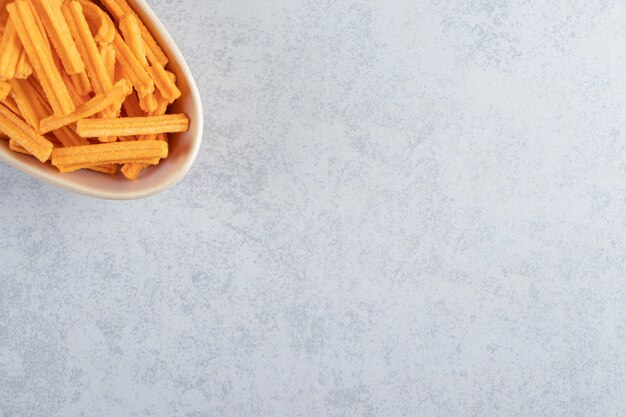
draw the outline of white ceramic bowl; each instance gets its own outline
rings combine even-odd
[[[85,170],[73,173],[63,174],[48,164],[42,164],[34,158],[9,151],[7,141],[0,140],[0,160],[38,179],[58,187],[74,192],[97,198],[116,200],[132,200],[145,198],[159,193],[175,185],[186,175],[197,157],[201,145],[203,128],[203,115],[201,99],[196,84],[185,60],[180,51],[163,25],[144,0],[128,0],[131,5],[151,31],[170,60],[168,69],[176,74],[182,97],[171,106],[171,112],[188,114],[191,122],[189,132],[170,135],[170,156],[158,165],[147,169],[137,181],[129,181],[118,175],[111,176]]]

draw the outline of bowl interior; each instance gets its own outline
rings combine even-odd
[[[0,140],[0,159],[12,166],[39,179],[70,191],[99,198],[124,200],[145,198],[163,191],[179,182],[191,167],[198,153],[202,139],[203,119],[201,100],[193,77],[181,53],[162,24],[144,0],[128,0],[142,19],[171,61],[167,68],[176,74],[178,85],[183,95],[169,108],[171,113],[186,113],[190,119],[190,130],[184,133],[170,134],[170,156],[158,165],[147,169],[137,181],[129,181],[119,175],[111,176],[85,170],[66,174],[59,173],[57,169],[48,164],[42,164],[32,157],[15,153],[9,150],[7,141]]]

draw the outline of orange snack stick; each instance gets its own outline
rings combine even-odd
[[[103,0],[101,1],[106,8],[113,17],[118,21],[124,16],[125,12],[122,8],[117,2],[117,0]]]
[[[167,57],[141,19],[137,19],[138,21],[141,33],[146,46],[146,53],[148,60],[152,63],[158,62],[165,67],[169,61]],[[112,15],[120,22],[124,15],[130,14],[137,15],[126,0],[103,0],[102,2]]]
[[[54,131],[53,134],[59,141],[64,147],[79,146],[85,145],[89,145],[91,143],[86,139],[81,137],[72,129],[68,125]]]
[[[0,40],[0,80],[5,81],[14,78],[15,74],[20,58],[22,51],[22,46],[13,22],[9,20]]]
[[[130,180],[134,180],[138,179],[142,172],[151,164],[140,163],[134,162],[136,163],[127,163],[122,167],[121,171],[126,178]],[[160,134],[155,136],[153,135],[143,136],[138,140],[157,140],[162,141],[167,143],[167,134]]]
[[[155,93],[150,93],[144,94],[140,93],[138,94],[139,100],[139,105],[142,110],[147,113],[152,113],[158,108],[158,104]]]
[[[126,76],[130,79],[138,93],[146,94],[154,92],[154,83],[147,72],[127,45],[119,34],[117,34],[113,43],[116,50],[116,58]]]
[[[17,105],[14,99],[9,95],[3,101],[2,99],[1,103],[19,117],[22,118],[21,114]]]
[[[89,144],[88,140],[79,136],[73,129],[68,126],[65,126],[52,132],[54,136],[62,146],[68,147],[69,146],[76,146]],[[30,84],[31,89],[29,93],[32,99],[38,102],[41,107],[43,107],[45,114],[50,115],[52,112],[50,106],[45,99],[45,96],[41,90],[41,88],[33,76],[26,81]]]
[[[50,157],[54,145],[48,140],[39,134],[30,126],[5,106],[0,104],[0,131],[16,141],[17,144],[24,148],[42,162],[46,162]],[[135,142],[138,143],[152,143],[150,142]]]
[[[88,94],[84,95],[78,91],[77,87],[81,88],[81,85],[77,86],[74,84],[79,83],[80,85],[81,81],[77,77],[81,76],[71,76],[62,71],[61,75],[64,82],[72,100],[75,106],[75,107],[79,106],[83,104],[91,98]]]
[[[109,165],[95,166],[90,167],[87,169],[94,171],[102,173],[109,175],[114,175],[116,174],[118,169],[118,165],[116,164],[107,164]]]
[[[70,75],[70,77],[73,88],[77,95],[81,96],[85,96],[91,93],[92,89],[91,83],[87,74],[86,71],[82,71],[81,73]]]
[[[0,81],[0,101],[2,101],[6,99],[6,98],[9,94],[11,90],[11,84],[5,81]]]
[[[55,114],[63,115],[72,112],[75,108],[74,104],[55,63],[51,51],[44,34],[40,30],[32,9],[29,3],[24,0],[17,0],[7,6],[8,11],[32,66],[43,88],[47,98]]]
[[[137,117],[133,118],[131,117],[112,119],[86,119],[80,120],[77,124],[77,132],[80,136],[85,137],[114,136],[129,136],[153,134],[165,133],[186,132],[189,128],[189,118],[184,114],[169,114],[171,115]]]
[[[111,165],[115,165],[117,171],[119,164],[125,163],[128,161],[124,161],[116,163],[100,165],[88,163],[86,164],[64,165],[55,165],[61,173],[67,173],[72,172],[83,169],[87,169],[101,172],[102,167],[106,167]],[[159,165],[161,158],[153,158],[151,159],[144,159],[136,160],[147,166],[152,165]]]
[[[20,58],[17,65],[14,77],[20,79],[26,79],[32,75],[33,69],[31,65],[25,50],[22,47],[22,51],[20,55]]]
[[[137,59],[145,68],[149,65],[146,57],[146,47],[144,42],[139,24],[139,18],[134,14],[127,14],[119,20],[119,28],[122,33],[124,40]]]
[[[11,91],[11,95],[15,101],[20,111],[22,118],[34,129],[39,133],[43,133],[39,130],[41,120],[51,115],[48,107],[43,105],[40,101],[35,99],[38,94],[37,92],[28,81],[24,80],[13,79],[10,82],[12,88]]]
[[[0,0],[0,31],[4,30],[8,21],[8,14],[6,11],[6,6],[11,0]]]
[[[55,148],[52,152],[51,160],[53,165],[60,167],[68,167],[85,166],[90,164],[99,165],[140,161],[143,163],[148,163],[155,159],[162,159],[168,157],[168,147],[167,143],[159,141],[136,141],[134,142],[120,142],[61,148]]]
[[[110,175],[117,173],[118,168],[118,164],[107,164],[109,165],[93,166],[86,166],[83,168]],[[32,154],[27,150],[19,145],[14,139],[9,139],[9,149],[15,152],[21,153],[27,155],[32,156]],[[79,146],[77,145],[63,145],[60,143],[63,146]],[[70,172],[69,170],[64,172]],[[89,142],[86,143],[89,144]]]
[[[81,4],[77,1],[73,0],[66,3],[63,9],[63,13],[66,19],[81,56],[85,64],[86,71],[96,94],[100,94],[105,92],[112,87],[112,81],[108,73],[102,57],[97,47],[96,43],[85,18]]]
[[[111,45],[107,45],[100,48],[100,53],[103,59],[106,68],[111,80],[115,80],[116,76],[116,53],[115,48]]]
[[[40,97],[47,103],[46,98],[45,92],[44,91],[36,76],[32,76],[27,79],[27,80],[35,90]]]
[[[136,92],[134,92],[127,96],[123,104],[123,108],[127,117],[141,117],[147,114],[140,108],[138,98]]]
[[[148,164],[134,163],[128,163],[122,167],[121,171],[126,178],[130,180],[136,180],[144,169],[148,167]],[[157,109],[153,112],[149,114],[153,116],[162,115],[166,113],[169,103],[158,94],[157,95],[157,103],[158,101]],[[141,135],[136,139],[140,141],[153,140],[159,140],[167,142],[167,135],[163,133],[159,134]]]
[[[61,61],[66,72],[70,75],[79,74],[84,71],[85,66],[72,37],[67,23],[60,8],[53,4],[48,0],[32,0],[36,10],[40,17],[47,33]]]
[[[97,95],[84,104],[78,107],[75,111],[68,115],[64,116],[59,116],[53,115],[41,121],[41,132],[46,133],[74,123],[103,111],[116,103],[120,103],[132,90],[130,84],[125,80],[121,80],[113,86],[110,90],[105,93]]]
[[[78,0],[83,8],[83,12],[93,34],[96,42],[100,45],[108,45],[113,42],[116,32],[115,25],[106,12],[89,0]]]
[[[173,74],[165,70],[165,69],[160,63],[156,63],[147,69],[162,97],[166,99],[171,103],[180,98],[181,92],[175,83],[175,76],[172,77]]]
[[[21,146],[12,138],[10,138],[9,141],[9,149],[12,151],[23,154],[31,156],[33,155],[27,150]]]

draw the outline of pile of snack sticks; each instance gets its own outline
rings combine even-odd
[[[189,118],[183,114],[168,114],[168,107],[181,96],[174,74],[167,70],[168,58],[139,17],[125,0],[104,0],[97,2],[86,0],[0,0],[0,132],[8,139],[11,150],[33,156],[43,163],[49,162],[62,173],[86,169],[113,175],[120,169],[126,178],[134,180],[150,165],[155,165],[168,156],[168,133],[183,132],[189,130]]]

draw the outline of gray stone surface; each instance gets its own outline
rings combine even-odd
[[[98,201],[56,190],[0,164],[0,416],[269,416],[622,416],[626,411],[625,233],[626,229],[626,7],[622,1],[518,2],[494,0],[442,1],[378,0],[250,1],[153,0],[153,4],[187,57],[203,94],[207,129],[200,157],[187,178],[173,190],[150,200],[126,203]]]

